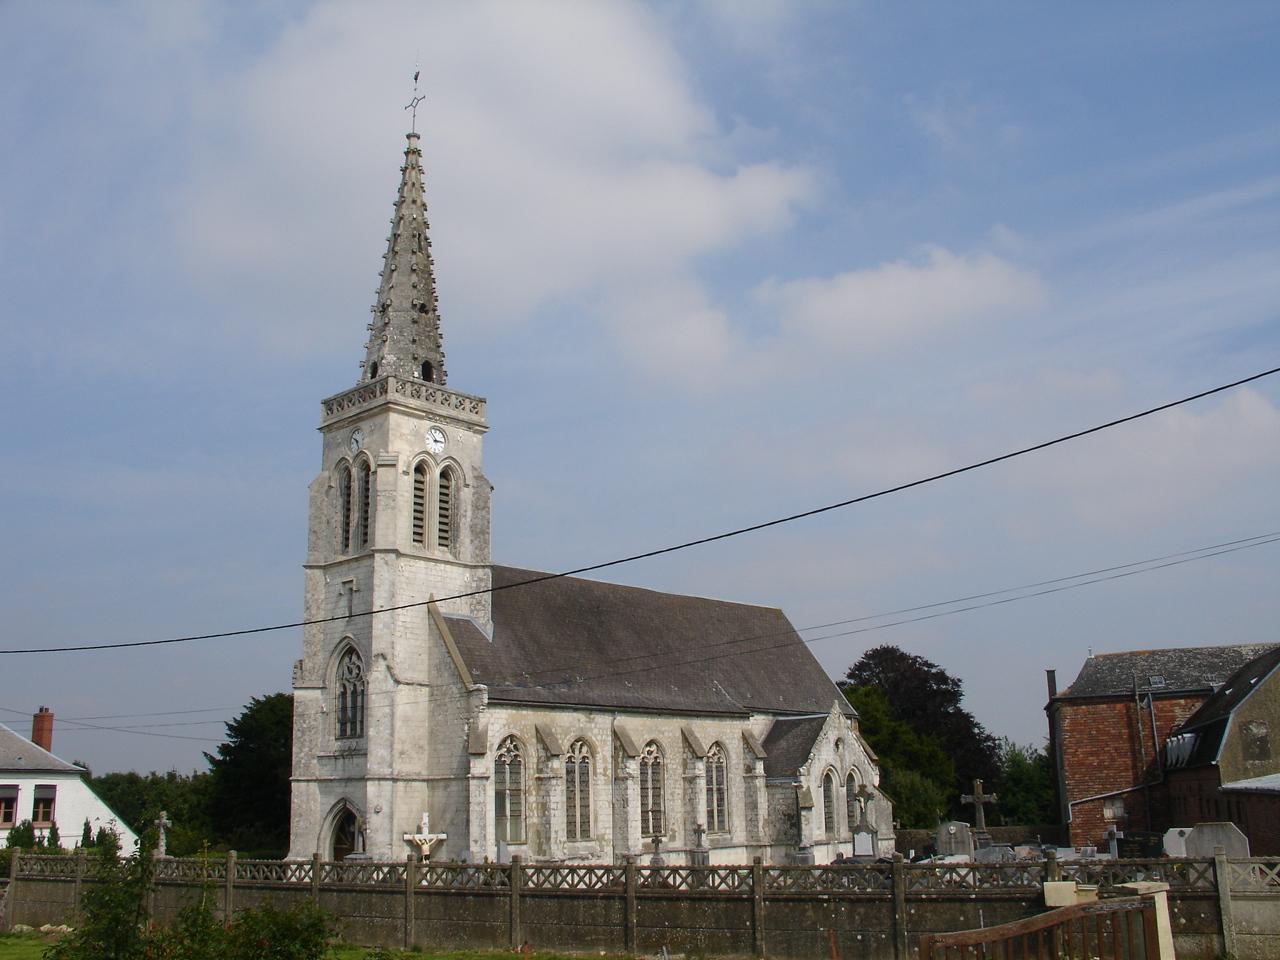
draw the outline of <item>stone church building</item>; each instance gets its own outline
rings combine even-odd
[[[490,559],[490,484],[481,467],[487,401],[447,386],[417,134],[410,134],[359,384],[322,402],[323,466],[310,488],[303,655],[295,666],[291,857],[399,859],[420,851],[437,860],[607,862],[659,852],[668,863],[828,861],[842,855],[889,855],[893,845],[891,806],[879,791],[877,761],[859,734],[857,716],[780,610],[496,566]]]

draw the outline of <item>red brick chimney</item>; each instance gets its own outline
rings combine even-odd
[[[37,712],[33,714],[31,740],[39,747],[51,752],[54,716],[53,712],[44,706],[40,706]]]

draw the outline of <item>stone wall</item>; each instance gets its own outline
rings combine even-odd
[[[1280,946],[1280,861],[1174,860],[960,865],[889,863],[831,867],[686,867],[495,865],[394,863],[165,861],[159,864],[150,915],[163,924],[203,888],[212,892],[221,915],[267,902],[283,906],[311,898],[335,916],[347,941],[367,945],[511,949],[527,942],[535,949],[645,953],[659,952],[804,957],[829,954],[875,960],[909,960],[923,934],[993,926],[1043,912],[1041,884],[1046,877],[1077,879],[1107,890],[1139,878],[1167,881],[1178,954],[1182,960],[1208,960],[1230,950],[1241,960],[1277,955]],[[9,922],[30,924],[72,922],[85,887],[94,881],[84,858],[23,856],[9,893]]]

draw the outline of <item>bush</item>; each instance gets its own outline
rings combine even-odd
[[[269,904],[237,914],[227,931],[228,948],[223,956],[228,960],[320,960],[324,954],[333,931],[331,920],[325,912],[309,901],[287,910],[278,909]]]

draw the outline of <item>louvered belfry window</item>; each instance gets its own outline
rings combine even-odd
[[[570,748],[565,761],[566,793],[566,840],[585,840],[590,838],[591,756],[589,747],[585,741],[579,739]]]
[[[659,745],[652,741],[645,746],[641,754],[639,767],[640,773],[639,784],[640,800],[641,834],[645,836],[660,836],[664,834],[663,811],[663,757]]]
[[[708,833],[722,833],[728,830],[726,783],[727,765],[724,748],[717,742],[708,752],[706,757],[707,829]]]
[[[829,769],[824,775],[822,784],[824,825],[825,831],[828,836],[834,836],[836,831],[835,814],[835,781],[833,773]]]
[[[513,737],[506,737],[500,745],[495,755],[494,768],[494,799],[496,839],[509,843],[520,843],[524,841],[524,812],[523,753],[519,742]]]
[[[371,471],[368,462],[362,462],[359,467],[357,493],[358,506],[357,527],[357,544],[360,549],[368,548],[370,533],[371,499]]]
[[[339,547],[341,553],[350,552],[352,524],[352,475],[350,466],[344,463],[339,476],[340,512]]]
[[[413,479],[412,525],[412,542],[417,545],[426,545],[426,521],[427,491],[429,483],[428,468],[426,462],[419,462],[414,470]]]
[[[437,500],[436,535],[436,546],[443,550],[452,550],[454,543],[455,476],[451,468],[446,468],[439,474]]]

